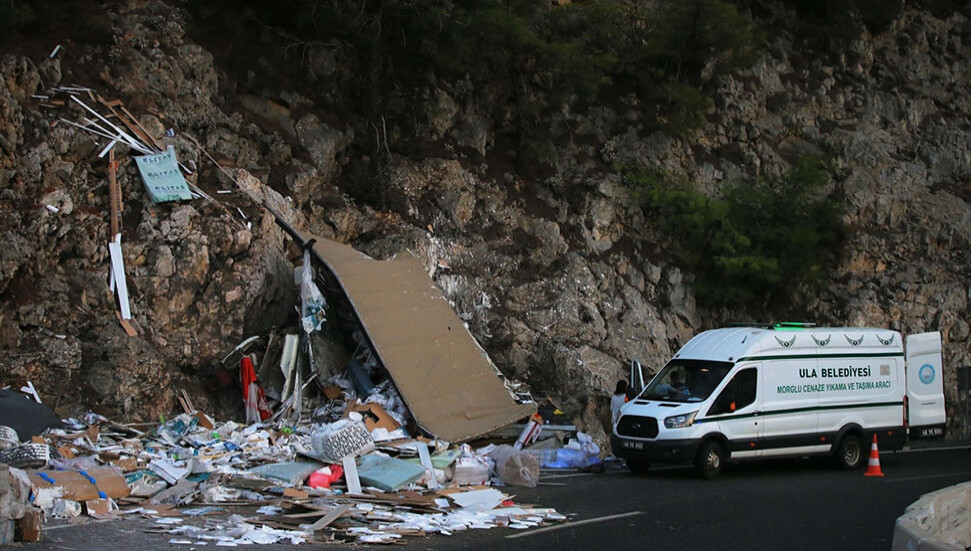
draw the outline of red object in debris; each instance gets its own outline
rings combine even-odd
[[[242,388],[242,394],[244,403],[248,402],[251,387],[257,391],[256,402],[261,421],[270,418],[271,412],[266,402],[264,392],[258,381],[253,364],[249,357],[244,356],[241,360],[240,365],[240,376]]]
[[[318,470],[311,474],[307,482],[307,486],[314,488],[329,488],[331,484],[341,479],[344,473],[341,465],[332,465]]]

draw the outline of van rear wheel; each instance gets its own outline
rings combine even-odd
[[[710,441],[702,445],[696,458],[695,465],[700,475],[706,479],[712,479],[718,477],[724,465],[725,459],[725,453],[722,447],[718,442]]]
[[[853,470],[858,468],[862,465],[864,456],[862,440],[856,434],[849,434],[843,437],[837,450],[836,457],[838,463],[843,470]]]
[[[646,474],[652,464],[648,461],[628,458],[626,461],[628,468],[632,473],[639,474]]]

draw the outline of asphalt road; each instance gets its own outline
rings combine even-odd
[[[429,550],[491,549],[555,550],[596,549],[628,550],[641,549],[848,550],[889,550],[895,520],[906,507],[925,493],[971,479],[971,450],[965,448],[880,454],[884,478],[863,477],[863,471],[843,472],[822,460],[780,460],[729,467],[718,480],[700,480],[691,469],[659,467],[647,475],[635,475],[620,466],[598,475],[569,472],[545,472],[539,488],[505,488],[520,502],[554,507],[569,517],[569,521],[526,531],[502,529],[468,531],[448,537],[409,538],[406,548]],[[149,521],[131,519],[91,525],[47,529],[43,543],[28,545],[25,549],[78,550],[110,548],[129,549],[190,549],[168,543],[169,536],[144,533]],[[258,549],[283,549],[291,546],[273,545]]]

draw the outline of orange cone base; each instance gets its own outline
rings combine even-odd
[[[879,452],[877,444],[877,436],[874,434],[867,468],[865,472],[865,476],[870,477],[883,477],[884,475],[882,472],[879,459]]]

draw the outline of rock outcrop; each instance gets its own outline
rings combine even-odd
[[[632,357],[655,369],[695,333],[746,313],[715,310],[695,301],[693,276],[671,262],[610,162],[643,161],[690,177],[709,192],[736,178],[782,173],[801,152],[827,152],[836,159],[850,234],[845,257],[823,292],[796,311],[782,309],[764,315],[790,314],[824,324],[886,326],[908,333],[939,329],[944,334],[948,398],[955,400],[954,366],[971,363],[969,336],[971,270],[971,81],[965,20],[959,14],[945,20],[910,10],[887,33],[858,40],[839,59],[808,58],[781,37],[750,67],[719,80],[716,105],[704,127],[690,139],[645,132],[637,120],[604,108],[562,117],[582,140],[557,148],[557,174],[540,181],[490,161],[495,138],[481,106],[460,104],[440,90],[430,95],[438,107],[426,130],[430,139],[456,144],[476,154],[455,153],[449,146],[420,159],[389,153],[385,169],[360,176],[354,171],[375,161],[354,146],[354,126],[296,92],[246,93],[189,35],[181,10],[154,0],[132,3],[112,17],[114,43],[69,48],[52,60],[5,53],[0,60],[0,380],[30,379],[63,416],[88,407],[131,420],[153,418],[172,409],[176,388],[199,389],[212,363],[244,337],[286,322],[296,299],[281,232],[258,203],[269,202],[296,226],[383,258],[408,248],[421,258],[461,317],[506,375],[527,381],[537,394],[549,395],[586,430],[603,437],[610,393]],[[108,284],[106,163],[96,155],[106,145],[57,121],[64,112],[44,108],[36,96],[62,83],[87,86],[126,102],[151,133],[200,169],[188,178],[217,199],[152,205],[123,146],[117,147],[124,200],[122,242],[138,337],[128,338],[117,323]],[[356,178],[381,191],[383,201],[369,205],[345,192]],[[209,162],[197,142],[224,167],[240,186]]]

